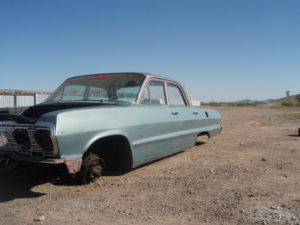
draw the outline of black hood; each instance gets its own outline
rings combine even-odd
[[[0,122],[3,121],[13,121],[18,123],[33,124],[36,122],[36,119],[31,119],[26,117],[22,115],[6,113],[0,113]]]
[[[66,109],[77,108],[92,107],[108,105],[121,105],[119,104],[113,103],[108,103],[90,102],[66,102],[62,103],[52,103],[46,104],[48,103],[41,104],[34,106],[30,107],[22,113],[22,115],[28,118],[33,118],[37,119],[41,117],[43,114],[54,111]]]

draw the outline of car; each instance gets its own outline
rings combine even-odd
[[[66,80],[45,102],[28,108],[20,115],[4,113],[0,113],[0,165],[5,166],[12,162],[51,164],[64,164],[68,174],[74,174],[80,183],[86,184],[93,181],[101,176],[105,169],[116,169],[125,170],[135,168],[142,165],[182,151],[195,145],[198,136],[206,135],[210,138],[219,134],[222,129],[220,113],[216,110],[197,107],[192,107],[185,91],[179,82],[169,78],[149,73],[106,73],[72,77]]]

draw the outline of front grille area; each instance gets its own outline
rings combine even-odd
[[[53,155],[53,145],[50,135],[48,139],[50,140],[52,148],[46,147],[46,148],[40,143],[45,143],[45,141],[37,140],[36,138],[42,135],[36,135],[42,131],[44,131],[49,134],[51,133],[49,127],[43,126],[39,126],[24,124],[6,124],[0,123],[0,151],[19,152],[23,154],[32,155],[42,156],[47,155]],[[49,142],[47,139],[47,143],[49,146]]]

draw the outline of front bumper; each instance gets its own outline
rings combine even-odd
[[[60,164],[64,164],[67,169],[68,174],[73,174],[79,171],[81,167],[82,161],[82,159],[77,157],[73,158],[65,159],[50,159],[32,156],[28,157],[30,156],[21,155],[17,153],[13,152],[1,152],[0,150],[0,156],[2,159],[6,158],[15,162],[20,163],[33,163],[46,164],[55,165]]]

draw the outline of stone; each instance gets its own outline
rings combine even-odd
[[[46,219],[45,216],[42,215],[40,216],[33,220],[36,221],[44,221]]]

